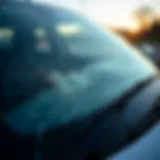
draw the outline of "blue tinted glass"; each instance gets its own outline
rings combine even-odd
[[[55,10],[53,16],[50,12],[50,19],[46,25],[53,28],[53,31],[57,32],[58,37],[57,41],[64,53],[59,62],[63,68],[62,70],[57,69],[56,66],[49,70],[45,75],[54,85],[40,93],[35,97],[19,106],[15,109],[7,113],[4,118],[7,123],[17,132],[23,134],[33,134],[41,130],[45,130],[49,128],[55,128],[62,124],[66,124],[77,119],[82,119],[82,118],[100,110],[105,106],[106,107],[113,102],[121,97],[125,92],[133,87],[138,83],[153,75],[157,72],[150,62],[143,57],[138,53],[128,46],[114,35],[108,31],[104,31],[102,30],[94,24],[82,17],[68,11],[59,10]],[[53,34],[50,30],[51,36]],[[31,85],[36,84],[37,81]],[[41,66],[39,67],[43,70]],[[68,72],[63,72],[63,70]]]

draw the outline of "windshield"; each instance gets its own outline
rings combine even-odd
[[[3,92],[9,100],[11,106],[17,97],[21,97],[21,103],[15,103],[17,106],[6,113],[3,119],[17,132],[23,134],[34,134],[40,128],[45,130],[49,128],[55,128],[61,125],[67,124],[71,121],[85,117],[101,110],[120,98],[121,96],[138,83],[143,81],[149,77],[155,75],[157,71],[145,58],[114,35],[107,30],[104,31],[91,22],[80,16],[67,10],[59,9],[55,8],[54,10],[45,9],[45,15],[41,15],[41,18],[37,18],[40,12],[36,15],[33,11],[27,12],[24,8],[20,15],[16,9],[15,14],[14,22],[10,23],[10,27],[0,29],[0,44],[2,42],[9,46],[11,38],[13,39],[13,47],[10,47],[10,51],[12,59],[10,65],[7,65],[8,76],[5,75],[3,86]],[[17,23],[21,17],[21,24]],[[10,16],[10,21],[14,18]],[[12,56],[13,52],[16,56]]]

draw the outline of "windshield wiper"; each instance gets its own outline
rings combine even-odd
[[[100,112],[98,111],[92,115],[85,117],[81,120],[74,121],[67,126],[62,126],[57,129],[50,130],[45,136],[46,143],[49,143],[46,139],[54,138],[58,140],[62,144],[64,148],[67,147],[66,150],[68,149],[67,156],[74,154],[69,152],[73,150],[71,148],[74,146],[73,151],[78,145],[78,157],[84,156],[85,160],[93,159],[93,154],[95,159],[100,160],[105,159],[109,155],[120,149],[130,142],[139,135],[139,132],[134,138],[133,135],[128,135],[128,126],[126,128],[126,123],[122,120],[120,116],[126,103],[139,91],[152,82],[156,78],[155,76],[146,79],[145,81],[139,83],[135,86],[116,102],[110,105],[110,108],[107,107],[101,110]],[[37,135],[37,150],[36,157],[42,155],[44,147],[43,143],[43,133],[40,132],[40,135]],[[103,148],[105,142],[105,152],[101,151],[101,147]],[[69,143],[71,138],[71,142],[77,142],[77,145]],[[120,142],[115,140],[118,138],[123,140]],[[125,129],[122,132],[121,127]],[[106,135],[102,134],[106,132]],[[127,137],[122,135],[126,135],[127,133]],[[51,134],[54,133],[54,136]],[[150,117],[154,117],[154,113],[153,116]],[[148,122],[147,125],[148,128]],[[139,130],[139,125],[138,128]],[[62,135],[62,140],[61,138]],[[46,151],[49,152],[51,151]]]
[[[157,79],[157,76],[153,75],[155,76],[151,76],[142,81],[141,81],[136,84],[129,90],[124,94],[120,98],[118,102],[115,103],[118,103],[114,105],[119,105],[119,110],[123,110],[123,109],[125,105],[126,104],[128,103],[130,99],[134,96],[141,90],[147,86],[155,80]]]
[[[102,107],[102,109],[98,114],[94,116],[96,117],[98,116],[100,120],[101,119],[102,119],[110,115],[116,111],[121,112],[123,110],[127,103],[129,103],[130,99],[135,96],[138,92],[147,86],[159,77],[156,76],[151,76],[146,79],[140,82],[135,85],[129,90],[124,94],[116,101],[115,102],[110,104],[108,108],[108,106],[106,107]],[[97,121],[96,119],[97,123],[100,123]],[[98,115],[99,115],[100,115],[99,117]]]
[[[120,118],[121,113],[126,105],[130,100],[135,95],[141,90],[147,86],[151,83],[157,78],[156,76],[152,76],[141,82],[136,84],[136,85],[125,94],[117,101],[116,102],[105,109],[105,106],[104,109],[100,111],[102,112],[95,113],[95,114],[91,116],[92,121],[93,119],[92,123],[84,134],[83,136],[84,138],[84,143],[91,137],[92,141],[95,133],[96,132],[100,132],[102,126],[107,122],[109,126],[115,123],[115,131],[112,130],[114,130],[114,126],[111,127],[111,130],[108,131],[111,132],[116,133],[118,129],[116,129],[116,125],[117,121],[119,121],[119,125],[125,128],[126,131],[124,133],[125,135],[126,133],[128,138],[124,140],[124,143],[120,144],[117,141],[117,144],[111,149],[110,149],[103,154],[99,153],[98,155],[99,159],[103,159],[100,157],[103,157],[104,159],[105,156],[110,154],[116,151],[133,140],[140,135],[150,127],[155,122],[157,118],[155,118],[155,112],[153,111],[150,116],[148,114],[146,117],[149,118],[147,124],[143,123],[147,121],[147,120],[148,119],[144,118],[140,124],[132,128],[133,129],[137,128],[138,129],[142,127],[139,125],[144,124],[146,125],[141,128],[143,129],[138,132],[135,132],[135,134],[133,133],[135,135],[132,135],[131,136],[133,130],[131,130],[131,134],[130,134],[125,123]],[[148,117],[152,116],[151,117],[151,118]],[[108,126],[103,126],[106,127]],[[117,133],[120,134],[122,133]],[[108,140],[111,141],[113,140]]]

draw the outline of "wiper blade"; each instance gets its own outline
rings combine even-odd
[[[144,80],[139,82],[135,85],[129,90],[124,94],[122,95],[124,96],[120,97],[119,101],[114,104],[114,106],[116,105],[120,106],[119,107],[118,106],[119,110],[123,110],[123,109],[125,105],[126,104],[127,104],[132,97],[137,94],[140,90],[144,88],[158,78],[157,76],[152,76],[148,77],[148,78]]]
[[[138,83],[124,94],[116,101],[115,102],[110,104],[110,106],[106,107],[101,107],[105,109],[102,109],[100,112],[99,111],[97,116],[95,115],[96,118],[99,114],[100,115],[99,117],[106,117],[110,115],[116,111],[117,113],[117,111],[120,112],[123,110],[127,103],[129,103],[130,99],[137,94],[140,90],[144,88],[158,78],[157,76],[151,76],[147,78],[148,79],[142,81]],[[99,118],[101,119],[103,118]]]
[[[143,119],[139,121],[139,123],[134,126],[128,126],[122,119],[121,114],[123,110],[126,105],[134,95],[146,86],[147,86],[151,83],[158,77],[154,76],[147,78],[146,80],[139,83],[135,86],[122,97],[115,103],[110,105],[110,107],[102,111],[96,115],[94,115],[92,119],[94,119],[92,124],[87,132],[84,136],[85,136],[84,141],[89,138],[89,142],[93,142],[92,141],[96,135],[101,135],[101,132],[106,131],[104,132],[108,133],[111,137],[108,139],[106,134],[106,138],[108,141],[108,143],[111,143],[109,148],[107,146],[104,152],[104,153],[100,151],[100,153],[97,153],[98,159],[103,159],[107,156],[125,146],[129,143],[131,142],[147,130],[156,123],[158,118],[157,117],[156,113],[157,107],[153,107],[153,110],[151,110],[151,113],[147,114]],[[111,135],[110,134],[112,133],[120,137],[125,141],[115,143],[115,141]],[[122,128],[125,130],[121,131],[120,129]],[[104,143],[106,142],[104,138]],[[119,132],[120,131],[120,133],[116,133]],[[122,138],[126,137],[125,138],[125,139]]]
[[[55,139],[60,145],[61,143],[65,151],[68,149],[67,154],[67,156],[73,156],[73,151],[77,146],[78,152],[75,153],[77,157],[83,157],[83,159],[93,159],[93,154],[95,158],[100,160],[105,158],[109,155],[120,149],[129,143],[135,138],[141,134],[141,129],[137,134],[137,132],[132,134],[132,130],[128,130],[126,124],[121,117],[121,113],[123,113],[123,107],[127,105],[125,105],[139,90],[148,85],[155,79],[155,76],[146,79],[146,80],[138,84],[124,95],[120,100],[115,103],[110,105],[110,108],[107,107],[97,112],[93,115],[86,117],[82,120],[78,121],[78,120],[71,123],[67,126],[63,126],[57,129],[50,130],[46,136],[49,143],[51,138],[55,143]],[[152,115],[146,115],[145,120],[150,117],[150,116],[154,118],[153,122],[151,117],[150,121],[148,126],[148,121],[145,125],[145,129],[151,126],[150,124],[155,122],[154,112]],[[134,126],[134,128],[138,129],[142,126]],[[144,124],[143,121],[139,124]],[[58,146],[54,146],[55,148]],[[53,135],[54,132],[54,137]]]

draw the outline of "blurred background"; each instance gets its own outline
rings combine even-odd
[[[150,57],[160,66],[160,0],[34,0],[35,2],[39,2],[51,4],[56,5],[61,5],[72,9],[82,13],[91,18],[101,25],[101,26],[105,28],[109,28],[120,36],[124,38],[131,44],[142,51],[146,55]]]

